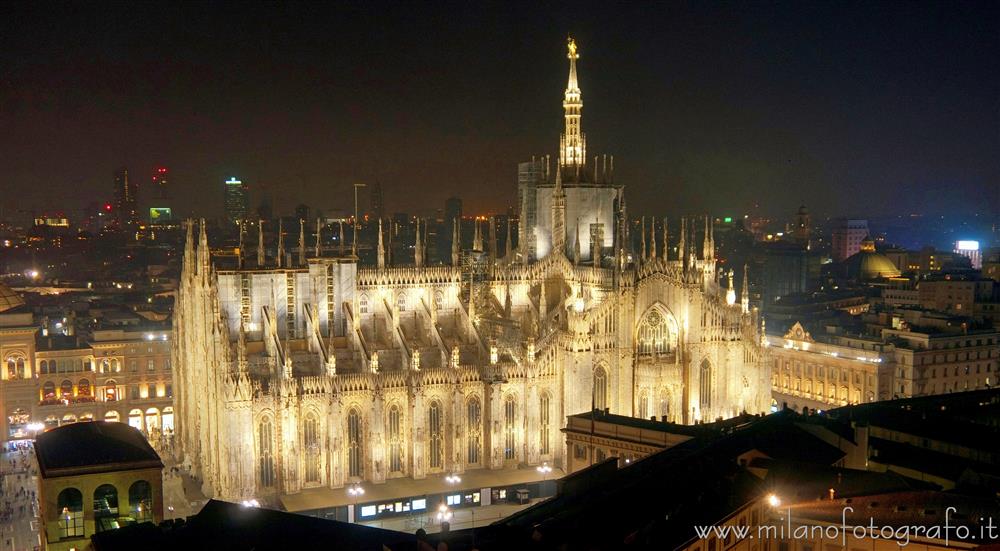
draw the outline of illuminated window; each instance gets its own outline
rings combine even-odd
[[[361,477],[363,472],[362,455],[362,423],[360,413],[355,409],[351,409],[348,415],[348,451],[349,477]]]
[[[95,532],[100,532],[119,528],[118,515],[118,491],[113,485],[105,484],[98,487],[94,493],[94,512]]]
[[[710,409],[712,404],[712,380],[711,363],[706,359],[702,361],[700,368],[700,394],[699,392],[700,408],[703,410]]]
[[[504,455],[504,460],[512,460],[516,458],[516,426],[517,408],[516,401],[513,395],[508,395],[505,400],[504,409],[504,440],[505,444]]]
[[[138,522],[150,521],[153,520],[152,501],[152,487],[147,481],[141,480],[132,484],[129,489],[129,506],[132,517]]]
[[[442,421],[441,406],[439,402],[435,401],[431,403],[429,410],[429,424],[430,466],[433,470],[442,468],[443,454]]]
[[[81,492],[75,488],[66,488],[59,493],[57,499],[57,508],[59,512],[59,522],[60,538],[84,537],[83,505],[83,497]]]
[[[642,319],[639,326],[637,337],[637,348],[639,354],[663,354],[668,353],[676,347],[677,339],[677,332],[676,323],[672,317],[665,316],[655,309],[651,309]]]
[[[649,395],[647,391],[644,390],[640,392],[638,406],[638,417],[641,418],[648,419],[650,415],[649,414]]]
[[[548,392],[543,392],[540,397],[540,453],[547,456],[550,452],[550,398]]]
[[[593,406],[599,410],[604,410],[607,406],[607,371],[599,365],[594,371]]]
[[[305,449],[306,456],[305,461],[305,479],[307,483],[315,483],[320,482],[320,466],[321,461],[320,440],[320,424],[317,415],[313,412],[309,412],[306,416],[303,431],[303,442]]]
[[[401,430],[401,417],[400,408],[394,404],[390,406],[388,413],[388,435],[390,451],[390,472],[399,473],[403,471]]]
[[[481,406],[478,397],[473,397],[468,401],[467,408],[468,439],[467,454],[467,462],[474,465],[480,463],[481,435],[482,431]]]
[[[275,469],[273,451],[273,425],[270,417],[264,417],[260,423],[258,433],[258,480],[262,488],[267,488],[273,486],[275,482]]]

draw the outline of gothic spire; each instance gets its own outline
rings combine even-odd
[[[645,228],[645,217],[643,216],[641,220],[640,245],[640,257],[642,260],[646,260],[646,251]]]
[[[459,264],[460,236],[459,227],[459,220],[457,217],[453,219],[453,227],[452,248],[451,252],[452,258],[452,265],[456,268]]]
[[[563,105],[565,113],[565,130],[561,137],[560,158],[560,165],[573,167],[578,175],[579,169],[585,164],[586,154],[585,136],[581,128],[582,95],[577,82],[577,76],[576,61],[579,57],[575,41],[570,36],[567,41],[567,57],[570,63],[567,87],[565,91]]]
[[[506,226],[505,255],[505,259],[509,262],[513,260],[512,255],[512,249],[511,224],[511,220],[508,216]]]
[[[378,239],[377,250],[377,265],[379,269],[384,269],[386,264],[385,259],[385,251],[383,239],[383,234],[382,221],[379,217]]]
[[[186,231],[186,235],[183,262],[183,271],[186,273],[190,273],[194,267],[194,258],[195,250],[193,234],[193,227],[194,223],[192,219],[188,219],[185,221]]]
[[[305,257],[306,259],[305,248],[305,223],[304,219],[300,219],[300,228],[299,243],[298,262],[299,266],[303,266],[306,264]]]
[[[257,260],[258,267],[263,267],[266,260],[266,256],[264,242],[264,237],[263,228],[264,220],[259,219],[258,224],[258,237]]]
[[[678,248],[678,259],[684,262],[687,252],[686,240],[687,226],[687,222],[686,217],[682,216],[680,222],[680,230]]]
[[[650,260],[655,260],[657,256],[656,243],[655,217],[651,217],[650,234]]]
[[[210,261],[210,251],[208,244],[206,230],[206,224],[205,219],[200,219],[199,241],[197,253],[199,274],[208,274]]]
[[[244,225],[244,221],[241,219],[237,221],[239,233],[239,240],[237,250],[237,264],[239,269],[243,269],[243,260],[245,255],[244,246],[245,229]]]
[[[474,252],[482,252],[484,247],[483,246],[483,240],[481,232],[480,225],[478,218],[476,218],[474,222],[474,226],[475,230],[474,232],[473,249]]]
[[[417,217],[415,224],[416,231],[414,251],[414,262],[416,267],[422,267],[424,262],[420,226],[420,219]]]
[[[734,305],[736,301],[736,295],[734,283],[734,271],[730,269],[727,275],[727,282],[726,301],[729,306]]]
[[[711,260],[712,254],[712,250],[710,228],[709,215],[704,215],[704,226],[703,249],[703,259],[707,261]]]
[[[743,313],[749,313],[749,294],[750,294],[748,282],[748,268],[747,264],[744,264],[743,273],[743,277],[741,291],[741,304]]]
[[[664,261],[669,261],[669,249],[668,218],[665,217],[663,220],[663,233],[662,237],[663,247],[663,257]]]
[[[342,218],[339,222],[339,254],[341,257],[345,256],[345,237],[343,225],[343,221]]]
[[[496,224],[495,217],[491,215],[488,219],[489,227],[489,255],[491,262],[495,263],[498,255],[498,249],[496,231]]]
[[[552,193],[551,209],[552,229],[552,235],[551,239],[552,247],[552,251],[565,255],[566,227],[566,222],[565,218],[566,210],[566,195],[562,185],[561,168],[557,166],[555,186]]]
[[[283,264],[285,253],[284,247],[283,228],[283,220],[279,217],[278,237],[277,254],[277,267],[280,268],[284,265]]]
[[[316,218],[316,232],[315,237],[314,256],[318,258],[321,257],[321,223],[320,218]]]

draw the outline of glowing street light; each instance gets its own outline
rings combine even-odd
[[[446,504],[441,504],[438,510],[437,515],[437,520],[441,523],[447,522],[451,520],[453,514],[447,506]]]
[[[542,465],[537,467],[536,470],[543,475],[543,479],[547,480],[548,475],[552,472],[552,467],[547,464],[547,462]]]
[[[252,507],[259,508],[260,504],[258,500],[254,498],[247,500],[242,500],[240,504],[244,507]]]
[[[772,493],[767,496],[767,501],[770,506],[775,508],[781,506],[781,500],[776,495]]]
[[[445,477],[445,481],[448,483],[453,485],[461,482],[462,478],[455,474],[450,474]]]

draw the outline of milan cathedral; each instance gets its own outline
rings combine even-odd
[[[233,501],[295,493],[308,488],[338,488],[361,480],[377,484],[396,478],[542,464],[564,465],[567,450],[560,431],[569,415],[597,408],[635,417],[655,416],[687,424],[767,410],[770,405],[770,374],[758,314],[749,308],[745,277],[739,300],[731,273],[718,272],[712,225],[708,217],[682,218],[676,240],[668,235],[666,219],[655,219],[635,237],[627,218],[623,186],[614,183],[614,160],[606,156],[588,159],[581,125],[582,95],[577,83],[577,46],[569,40],[570,75],[564,99],[565,125],[556,166],[545,156],[533,160],[519,183],[520,218],[517,247],[497,248],[494,221],[477,230],[472,251],[459,251],[458,226],[453,227],[452,265],[426,266],[426,238],[418,229],[412,266],[387,263],[380,229],[377,266],[361,266],[352,252],[333,257],[306,253],[305,230],[301,225],[297,259],[286,253],[280,238],[276,255],[269,258],[260,234],[256,261],[246,258],[234,270],[214,267],[203,222],[198,230],[189,222],[174,321],[179,453],[210,496]]]

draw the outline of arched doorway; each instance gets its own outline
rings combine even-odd
[[[120,422],[120,413],[117,411],[108,411],[105,415],[104,420],[108,422]]]
[[[174,429],[174,414],[172,406],[168,406],[163,409],[162,416],[162,430],[165,435],[172,434]]]
[[[148,408],[145,413],[145,432],[149,435],[153,435],[160,432],[160,411],[156,408]]]
[[[138,409],[134,409],[129,412],[128,420],[128,424],[139,431],[143,431],[143,417],[142,410]]]

